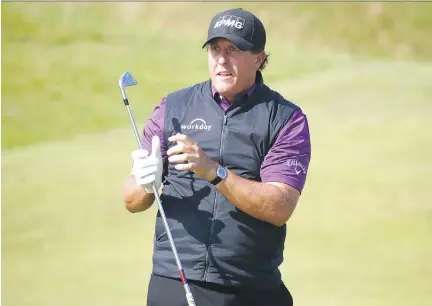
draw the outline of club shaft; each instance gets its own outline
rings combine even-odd
[[[126,105],[127,110],[130,118],[135,135],[137,142],[139,147],[142,148],[142,144],[140,138],[138,130],[133,116],[129,105]]]
[[[194,306],[196,305],[192,295],[180,260],[178,254],[176,247],[174,243],[164,210],[162,205],[158,191],[156,186],[153,181],[152,186],[153,190],[160,214],[167,234],[172,251],[174,255],[177,266],[179,270],[180,275],[186,294],[187,301],[189,306]],[[128,103],[126,106],[133,128],[138,145],[142,150],[142,144],[136,124],[129,105]]]

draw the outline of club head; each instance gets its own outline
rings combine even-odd
[[[121,76],[119,80],[119,87],[122,88],[126,87],[127,86],[132,86],[137,84],[137,82],[135,78],[134,78],[130,72],[124,72]]]

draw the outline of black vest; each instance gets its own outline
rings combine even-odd
[[[287,226],[278,227],[259,220],[243,212],[230,203],[215,187],[190,171],[177,171],[173,164],[169,164],[161,197],[162,202],[179,256],[188,279],[204,281],[228,285],[264,288],[277,288],[282,280],[278,267],[283,262],[283,252]],[[249,180],[260,181],[260,166],[276,139],[278,133],[287,122],[298,107],[264,85],[261,74],[257,72],[257,89],[244,101],[233,105],[225,112],[212,97],[211,82],[207,81],[169,94],[166,101],[164,138],[168,149],[176,144],[168,142],[168,137],[180,132],[189,136],[196,141],[208,156],[235,173]],[[156,222],[153,262],[153,274],[178,278],[179,274],[159,212]]]

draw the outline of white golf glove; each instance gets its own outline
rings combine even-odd
[[[131,155],[134,163],[133,162],[132,173],[135,177],[137,185],[139,185],[148,193],[154,193],[152,186],[153,181],[154,182],[158,190],[161,186],[162,180],[162,174],[163,166],[160,148],[160,140],[158,136],[153,136],[152,141],[152,151],[150,155],[148,151],[143,149],[138,149],[133,151]]]

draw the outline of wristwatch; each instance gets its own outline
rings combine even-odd
[[[227,178],[228,173],[226,168],[222,166],[219,166],[216,172],[216,178],[210,182],[211,184],[216,185],[222,181],[223,180]]]

